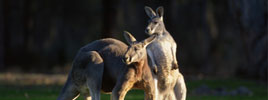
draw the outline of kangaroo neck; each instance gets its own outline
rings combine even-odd
[[[161,34],[158,35],[162,37],[163,36],[171,35],[170,34],[170,33],[164,28]]]
[[[144,57],[141,61],[134,64],[136,72],[137,77],[140,78],[141,78],[144,73],[149,73],[147,72],[143,72],[146,71],[146,67],[149,67],[147,59],[147,57]]]

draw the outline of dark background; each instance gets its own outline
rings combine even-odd
[[[42,73],[67,73],[70,69],[73,59],[79,48],[92,41],[106,37],[112,37],[124,41],[122,33],[126,30],[132,33],[140,41],[148,36],[144,33],[148,18],[144,10],[144,6],[149,6],[155,9],[159,6],[164,6],[165,10],[164,19],[166,27],[178,44],[177,52],[177,56],[181,71],[187,78],[193,76],[198,78],[215,76],[216,77],[225,78],[240,77],[250,79],[263,80],[267,80],[267,0],[0,0],[0,68],[1,72],[10,71]]]

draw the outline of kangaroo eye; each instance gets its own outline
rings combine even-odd
[[[157,24],[157,22],[153,22],[153,24]]]

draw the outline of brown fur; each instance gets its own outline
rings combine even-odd
[[[123,42],[109,38],[105,39],[97,40],[81,48],[77,54],[74,60],[72,69],[64,86],[57,100],[74,100],[80,93],[87,100],[100,100],[100,92],[111,93],[112,91],[112,100],[123,100],[126,94],[129,90],[133,88],[142,89],[145,91],[145,98],[148,100],[154,100],[154,94],[153,77],[149,67],[147,63],[147,56],[137,56],[138,61],[134,63],[128,64],[128,65],[122,62],[122,58],[124,58],[127,48],[131,48],[135,45],[126,46]],[[143,45],[143,47],[139,54],[146,55],[146,50],[143,43],[148,43],[147,41],[143,42],[137,44]],[[134,52],[130,57],[138,55]],[[148,38],[151,40],[153,38]]]
[[[128,33],[124,33],[127,34],[128,34],[127,38],[132,38],[130,45],[130,47],[126,53],[127,58],[125,59],[128,64],[129,61],[128,67],[126,72],[127,72],[123,78],[119,78],[122,80],[119,80],[115,87],[113,91],[113,95],[112,95],[114,100],[123,100],[127,92],[132,88],[136,88],[144,90],[146,95],[145,94],[145,99],[148,100],[154,100],[156,99],[153,80],[153,75],[150,68],[148,64],[146,49],[147,44],[148,44],[151,42],[154,37],[151,37],[147,40],[149,41],[144,41],[140,43],[133,43],[136,42],[136,41],[132,35]],[[134,62],[129,59],[128,58],[129,57],[133,60],[134,58]]]

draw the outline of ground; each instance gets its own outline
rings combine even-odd
[[[258,81],[247,80],[237,79],[225,79],[221,80],[217,79],[205,79],[201,80],[186,80],[186,83],[188,90],[187,100],[267,100],[267,92],[267,83]],[[27,74],[22,74],[24,75],[18,74],[17,76],[11,75],[7,75],[6,73],[4,74],[0,74],[0,94],[1,100],[55,100],[57,97],[61,89],[66,77],[65,76],[67,75],[47,75],[49,76],[43,75],[39,75],[31,74],[27,76]],[[204,84],[210,87],[211,88],[224,87],[230,90],[234,89],[240,86],[242,86],[246,87],[253,92],[253,95],[249,96],[248,95],[226,96],[218,96],[212,95],[202,96],[193,94],[192,91],[196,88]],[[144,95],[143,91],[139,90],[131,90],[127,95],[125,100],[143,100],[143,95]],[[109,100],[110,95],[106,94],[102,94],[101,99],[104,100]],[[42,76],[41,80],[37,81],[37,80],[33,81],[28,77],[33,77],[37,78],[37,76]],[[53,82],[46,78],[53,78]],[[19,77],[24,77],[21,81]],[[23,80],[27,81],[31,81],[29,82],[23,82]],[[82,100],[81,96],[78,100]],[[57,81],[55,83],[55,80],[59,80]]]

